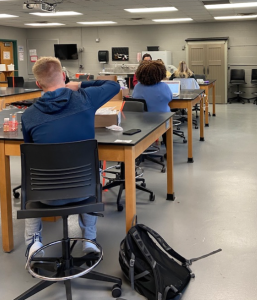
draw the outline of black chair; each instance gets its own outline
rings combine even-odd
[[[239,90],[239,85],[246,84],[245,79],[245,70],[243,69],[231,69],[230,74],[230,83],[231,85],[235,85],[237,86],[237,90],[233,93],[237,95],[236,96],[228,99],[228,101],[231,105],[232,101],[233,100],[237,100],[237,102],[243,101],[242,102],[242,104],[245,104],[245,100],[249,101],[250,103],[249,99],[240,96],[246,92],[240,91]]]
[[[206,79],[206,75],[204,74],[195,74],[194,76],[196,80],[199,79],[207,80]]]
[[[251,74],[251,84],[256,85],[257,85],[257,69],[252,69]],[[255,96],[254,97],[248,100],[252,100],[253,98],[253,101],[254,99],[253,104],[257,104],[257,92],[255,92],[251,93]]]
[[[123,190],[125,189],[125,165],[122,161],[120,164],[113,166],[107,168],[101,172],[102,176],[109,181],[103,188],[103,190],[109,189],[114,187],[119,186],[119,190],[117,198],[117,211],[123,211],[123,206],[120,202]],[[150,194],[149,199],[150,201],[154,201],[155,197],[154,193],[150,190],[146,188],[145,180],[146,179],[142,178],[143,174],[143,170],[139,166],[141,161],[140,156],[136,160],[135,181],[136,179],[136,189],[146,192]],[[135,101],[126,101],[122,111],[144,112],[145,111],[143,102]],[[141,185],[137,184],[137,182],[141,182]],[[109,173],[110,174],[115,177],[110,177]]]
[[[17,211],[17,218],[20,219],[46,217],[61,216],[63,220],[63,239],[48,244],[42,247],[31,256],[28,263],[28,270],[31,275],[42,280],[34,286],[19,296],[14,300],[23,300],[28,298],[55,283],[60,281],[64,281],[66,292],[66,300],[72,300],[71,280],[77,277],[115,283],[112,292],[112,297],[119,297],[121,294],[121,279],[111,276],[92,271],[95,266],[99,264],[103,256],[102,249],[96,242],[81,238],[69,238],[68,233],[68,216],[77,214],[86,213],[97,215],[97,212],[104,211],[104,206],[101,200],[101,195],[102,191],[99,176],[99,168],[97,140],[89,140],[85,141],[59,144],[21,144],[22,183],[21,204],[21,210]],[[88,254],[81,257],[73,256],[72,251],[77,241],[85,241],[92,242],[100,250],[100,254]],[[62,248],[62,255],[53,257],[38,257],[37,255],[40,251],[57,244],[61,244]],[[81,201],[59,206],[48,205],[41,202],[48,201],[54,201],[59,199],[78,199]],[[84,264],[90,266],[85,269]]]
[[[161,172],[164,173],[166,172],[166,167],[164,163],[164,155],[156,154],[155,153],[159,152],[160,148],[157,146],[152,145],[142,153],[142,154],[140,157],[142,163],[145,159],[153,162],[162,166]],[[141,99],[129,97],[123,97],[123,100],[127,102],[136,102],[134,101],[140,102],[144,104],[144,111],[148,111],[147,106],[145,99]]]
[[[87,81],[94,80],[94,75],[80,75],[79,77],[79,81]]]
[[[24,78],[22,77],[7,77],[7,81],[8,87],[23,87],[24,85]]]

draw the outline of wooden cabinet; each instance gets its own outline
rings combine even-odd
[[[227,45],[226,41],[221,41],[219,42],[208,42],[204,43],[196,42],[192,42],[188,43],[188,64],[190,69],[196,74],[206,74],[206,80],[211,79],[216,79],[216,103],[227,103]],[[212,98],[210,95],[209,102],[212,103]]]

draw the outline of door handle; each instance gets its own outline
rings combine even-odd
[[[203,67],[203,74],[205,74],[205,67]]]
[[[209,65],[207,68],[207,74],[209,74]]]

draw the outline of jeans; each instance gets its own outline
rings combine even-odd
[[[95,216],[89,215],[85,213],[86,214],[82,214],[78,215],[79,226],[80,226],[82,233],[82,238],[91,239],[96,239],[96,227],[97,217]],[[32,241],[35,233],[38,233],[41,238],[42,226],[42,222],[41,218],[31,218],[29,219],[25,219],[25,244],[28,246]]]

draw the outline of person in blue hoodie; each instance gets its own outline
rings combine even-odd
[[[59,60],[54,57],[41,57],[34,65],[32,70],[35,77],[37,86],[44,91],[44,95],[33,105],[25,110],[22,116],[22,129],[25,143],[60,143],[94,139],[95,137],[94,123],[96,110],[111,99],[119,92],[120,88],[119,84],[113,81],[101,80],[81,82],[71,82],[65,84],[66,77]],[[26,254],[27,258],[26,266],[32,254],[42,246],[42,220],[39,218],[25,220],[25,241],[27,248]],[[96,240],[96,225],[97,217],[82,213],[79,217],[79,225],[82,231],[82,237],[87,239]],[[85,254],[98,251],[94,244],[87,242],[83,242],[83,250]],[[51,205],[61,205],[73,200],[59,200]],[[44,255],[42,250],[40,255]]]

